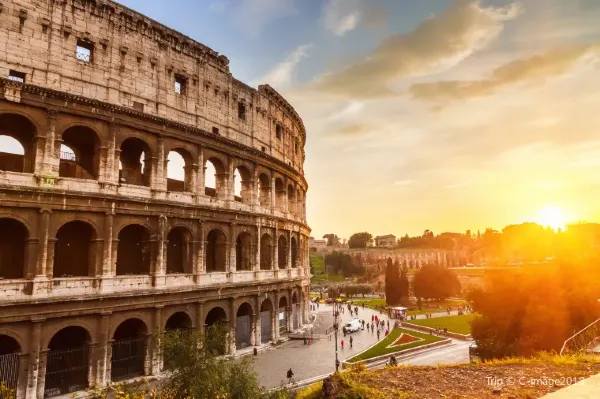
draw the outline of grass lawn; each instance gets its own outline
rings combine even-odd
[[[464,314],[464,315],[437,317],[427,319],[409,320],[408,322],[413,324],[440,329],[447,328],[448,331],[466,335],[471,333],[470,321],[476,316],[473,314]]]
[[[443,338],[400,328],[394,328],[391,333],[377,344],[361,354],[348,359],[347,362],[351,363],[372,358],[375,357],[400,351],[424,345],[442,340]],[[422,338],[422,340],[390,348],[386,347],[392,343],[403,333],[408,334],[418,338]]]
[[[368,307],[372,308],[381,307],[386,307],[387,305],[385,299],[375,298],[368,298],[354,297],[352,298],[348,298],[348,301],[350,301],[356,306],[360,307],[364,304]]]

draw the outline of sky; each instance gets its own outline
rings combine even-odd
[[[430,228],[433,232],[498,229],[512,223],[538,220],[543,209],[560,209],[566,221],[600,221],[600,1],[590,0],[174,0],[120,0],[124,4],[228,56],[233,76],[255,87],[266,82],[283,94],[303,118],[307,131],[305,174],[309,185],[306,216],[316,238],[330,232],[346,238],[356,232],[367,231],[373,234],[417,235]]]

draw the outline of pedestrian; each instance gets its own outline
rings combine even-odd
[[[317,310],[319,307],[319,303],[317,301]]]
[[[375,321],[374,320],[374,315],[372,315],[371,318],[371,322]]]
[[[387,324],[388,330],[390,327],[390,323],[388,319]]]
[[[340,345],[341,343],[341,348],[343,351],[344,347],[344,341],[342,338]]]
[[[377,333],[377,339],[380,340],[380,331],[378,328]]]
[[[387,337],[389,333],[389,331],[387,328],[385,331],[385,336]]]
[[[294,374],[291,368],[287,371],[287,375],[288,381],[290,384],[292,381],[292,377],[293,379]]]
[[[374,326],[375,325],[371,324],[371,329],[372,335],[374,332]]]
[[[349,340],[350,346],[351,349],[353,346],[353,339],[351,335]]]

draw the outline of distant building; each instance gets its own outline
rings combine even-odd
[[[318,249],[322,249],[327,247],[327,240],[315,240],[314,237],[309,237],[309,247],[312,248]]]
[[[376,248],[377,247],[381,247],[392,248],[396,246],[397,244],[397,240],[395,236],[391,234],[388,235],[378,236],[374,238]]]

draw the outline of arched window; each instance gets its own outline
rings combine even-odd
[[[53,274],[54,278],[85,276],[95,276],[95,262],[96,254],[94,240],[96,237],[96,233],[93,227],[88,223],[81,221],[72,221],[65,224],[58,230],[56,235],[55,252],[53,270]]]
[[[269,178],[265,173],[261,173],[258,180],[259,198],[259,202],[262,207],[266,207],[270,205],[269,201],[270,197],[271,187],[271,183]]]
[[[188,230],[182,227],[176,227],[170,231],[167,237],[168,244],[167,245],[167,273],[191,273],[191,247],[190,243],[191,239],[191,235]]]
[[[288,261],[287,256],[288,251],[287,242],[286,238],[282,235],[281,235],[278,240],[278,265],[280,269],[285,269]]]
[[[25,277],[26,242],[29,236],[26,226],[14,219],[6,218],[0,218],[0,278],[5,279],[19,279]]]
[[[92,129],[81,126],[74,126],[64,131],[62,135],[63,144],[61,146],[60,153],[59,176],[64,177],[83,179],[97,179],[98,175],[100,154],[99,151],[100,142],[98,137]]]
[[[220,229],[215,229],[210,231],[207,237],[206,250],[206,272],[226,272],[226,236]]]
[[[111,378],[113,382],[124,380],[145,375],[145,363],[147,348],[147,339],[148,329],[145,323],[138,319],[133,318],[122,322],[115,331],[113,338],[111,364]]]
[[[276,198],[275,205],[277,210],[282,211],[284,210],[284,206],[286,194],[286,189],[284,185],[283,180],[280,178],[276,178],[275,183],[275,188]]]
[[[19,172],[32,173],[34,169],[35,153],[34,139],[37,133],[34,125],[26,118],[20,115],[12,114],[0,114],[0,170],[15,172]]]
[[[288,199],[288,212],[292,214],[296,214],[296,191],[294,187],[292,185],[288,185],[288,190],[287,192],[288,196],[287,201]]]
[[[260,242],[260,270],[271,270],[273,267],[272,262],[273,264],[272,257],[272,237],[266,233],[262,235]]]
[[[246,302],[239,306],[237,311],[236,318],[235,340],[237,349],[242,349],[247,347],[252,344],[252,327],[254,320],[253,316],[254,312],[251,305]]]
[[[118,243],[116,269],[116,275],[142,275],[150,273],[150,234],[147,228],[140,225],[130,225],[123,228],[120,232],[118,238]]]
[[[236,201],[248,204],[250,204],[252,200],[252,189],[251,174],[249,170],[244,166],[238,166],[234,172],[234,197]]]
[[[48,351],[46,361],[45,388],[45,397],[56,396],[88,388],[89,384],[88,378],[90,365],[90,346],[91,340],[89,332],[82,327],[72,326],[61,330],[53,336],[48,346]]]
[[[150,186],[151,178],[151,165],[150,158],[151,156],[149,147],[143,140],[136,138],[128,138],[121,143],[119,183],[143,186]]]
[[[298,257],[298,246],[295,237],[291,237],[291,265],[293,268],[297,267]]]
[[[213,197],[223,198],[226,190],[227,180],[225,174],[225,167],[222,161],[216,157],[211,157],[206,160],[205,165],[205,195]]]
[[[236,270],[251,270],[252,248],[252,238],[250,234],[246,232],[242,232],[244,233],[239,234],[236,241]]]
[[[191,192],[193,188],[193,181],[192,170],[191,170],[193,162],[191,154],[183,149],[175,149],[170,151],[167,158],[167,191],[186,192]]]

